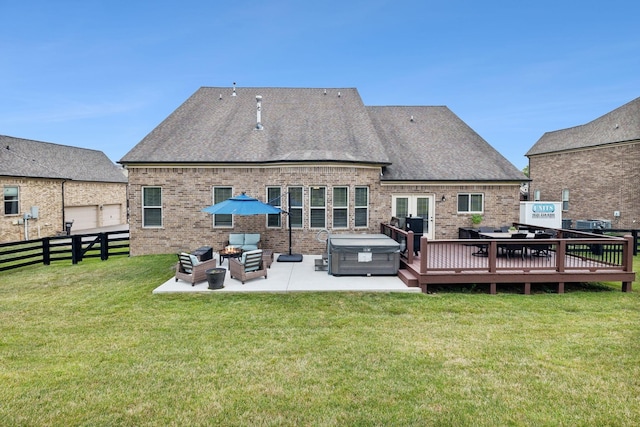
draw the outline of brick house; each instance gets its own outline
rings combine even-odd
[[[364,105],[356,88],[238,88],[234,87],[201,87],[119,161],[128,169],[131,243],[131,254],[169,253],[208,245],[218,249],[226,244],[229,231],[261,232],[263,246],[282,253],[288,250],[287,224],[291,221],[295,252],[321,254],[325,245],[316,239],[319,230],[328,229],[331,233],[356,232],[378,233],[380,222],[388,222],[392,217],[419,216],[424,218],[425,234],[431,238],[456,238],[460,226],[469,226],[472,213],[482,213],[486,225],[507,224],[518,219],[520,185],[526,177],[446,107],[369,107]],[[280,207],[291,214],[248,217],[205,214],[200,210],[242,192]],[[287,206],[289,194],[293,205]]]
[[[0,136],[0,184],[3,189],[3,202],[0,212],[0,242],[16,241],[56,235],[65,230],[65,222],[73,222],[72,231],[126,223],[126,204],[127,178],[121,169],[110,161],[104,152],[5,136]]]
[[[525,155],[529,158],[530,184],[530,200],[563,201],[563,218],[572,220],[575,227],[575,220],[602,219],[611,221],[613,228],[637,228],[640,223],[640,201],[637,188],[640,181],[640,97],[588,123],[574,127],[545,133]]]

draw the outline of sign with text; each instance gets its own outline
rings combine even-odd
[[[548,202],[536,201],[534,202],[520,202],[520,223],[530,224],[542,227],[555,228],[562,228],[562,217],[561,202]]]

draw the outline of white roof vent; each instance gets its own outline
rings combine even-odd
[[[257,110],[257,120],[256,129],[258,130],[262,130],[263,126],[261,122],[261,108],[262,96],[257,94],[256,98]]]

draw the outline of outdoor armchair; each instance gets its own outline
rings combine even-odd
[[[260,249],[256,250],[250,251],[243,253],[241,259],[231,258],[229,260],[230,277],[239,280],[244,284],[246,280],[248,280],[263,276],[267,279],[267,269],[263,262],[263,251]]]
[[[195,283],[203,281],[207,279],[206,274],[206,270],[216,268],[216,258],[201,262],[193,255],[184,252],[179,254],[178,255],[178,263],[176,267],[175,281],[181,280],[190,282],[194,287]]]

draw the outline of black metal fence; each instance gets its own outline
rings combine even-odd
[[[30,265],[40,264],[49,265],[53,262],[71,260],[72,264],[76,264],[87,258],[99,258],[105,261],[111,256],[129,255],[129,230],[82,234],[67,236],[46,237],[39,239],[0,244],[0,272]]]
[[[574,230],[582,232],[588,232],[598,234],[614,235],[620,237],[627,235],[632,235],[634,243],[633,244],[633,254],[634,256],[638,255],[640,247],[640,240],[639,238],[640,234],[640,230],[636,229],[601,229],[597,230],[585,229],[579,229],[568,229],[570,230]]]

